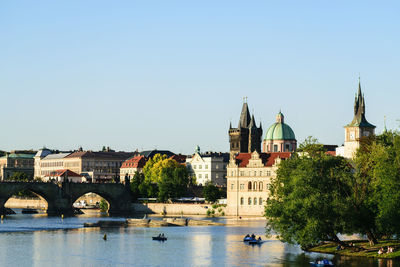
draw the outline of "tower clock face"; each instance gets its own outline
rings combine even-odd
[[[350,134],[350,140],[354,140],[355,139],[355,135],[354,131],[351,131]]]

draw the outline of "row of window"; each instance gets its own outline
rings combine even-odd
[[[259,197],[260,198],[255,197],[253,198],[249,197],[247,200],[247,205],[263,205],[263,198]],[[245,201],[243,197],[241,197],[240,201],[240,205],[245,205]]]
[[[197,175],[193,173],[192,176],[196,178],[203,178],[203,175],[201,174],[197,174]],[[206,178],[206,180],[209,176],[208,174],[204,174],[204,178]],[[220,177],[218,173],[216,175],[215,173],[215,178],[219,179],[218,178]],[[226,176],[224,175],[221,177],[226,178]]]
[[[254,181],[254,182],[249,181],[247,184],[247,190],[250,191],[263,191],[263,182],[258,182]],[[245,188],[245,184],[243,183],[241,183],[239,188],[241,189],[239,190],[244,190]],[[234,183],[232,183],[231,186],[231,190],[234,190]],[[266,187],[267,191],[269,189],[269,185],[267,183]]]
[[[63,165],[63,161],[58,161],[60,162],[43,162],[39,165],[42,167],[62,167]]]
[[[196,168],[201,169],[203,168],[203,165],[192,165],[193,169],[198,169]],[[220,167],[219,163],[218,165],[217,163],[215,166],[216,169],[219,169]],[[208,169],[208,165],[206,165],[208,164],[204,165],[204,169]],[[223,164],[223,168],[225,169],[226,168]]]
[[[265,171],[239,171],[238,174],[240,176],[263,176],[263,175],[267,176],[271,176],[271,171],[269,170]],[[232,177],[236,176],[236,171],[231,171],[231,175]]]

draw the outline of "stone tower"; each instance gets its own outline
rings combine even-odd
[[[262,127],[260,122],[260,127],[257,127],[255,122],[254,115],[250,117],[250,113],[248,107],[247,102],[244,102],[242,108],[238,128],[232,128],[232,125],[230,125],[229,132],[230,150],[231,154],[242,153],[250,153],[256,151],[260,153],[261,151],[261,147]]]
[[[353,158],[354,154],[360,145],[360,139],[363,137],[367,137],[373,135],[376,127],[368,122],[365,117],[365,100],[361,90],[361,85],[359,80],[358,92],[356,95],[354,105],[354,117],[351,123],[345,126],[344,157],[349,158]]]

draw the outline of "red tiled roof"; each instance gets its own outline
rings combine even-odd
[[[336,151],[326,151],[326,154],[333,156],[336,156]]]
[[[66,169],[62,169],[60,170],[56,170],[52,172],[51,172],[49,176],[54,176],[61,177],[65,175],[65,173],[66,173],[68,177],[82,177],[82,175],[80,175],[70,170]]]
[[[187,156],[179,154],[180,155],[174,155],[169,158],[172,159],[178,162],[179,163],[184,163],[186,162],[186,158]]]
[[[121,168],[143,168],[145,165],[147,161],[147,160],[144,156],[140,155],[136,156],[135,156],[128,159],[122,163]]]
[[[275,159],[279,157],[280,158],[284,160],[290,157],[292,153],[288,152],[274,152],[270,153],[260,153],[260,157],[264,165],[264,166],[269,167],[273,166],[274,162],[275,164]],[[245,167],[248,165],[249,161],[251,158],[251,153],[239,153],[236,157],[236,163],[239,164],[239,167]]]

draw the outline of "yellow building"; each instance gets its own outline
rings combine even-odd
[[[276,176],[276,172],[281,161],[290,157],[291,153],[287,152],[267,153],[259,153],[256,150],[252,153],[240,153],[232,156],[227,167],[227,215],[244,216],[262,216],[264,212],[264,207],[269,196],[269,187],[272,178]]]

